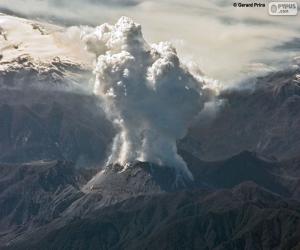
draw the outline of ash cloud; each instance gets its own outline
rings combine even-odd
[[[184,137],[189,126],[198,115],[204,105],[206,98],[203,82],[189,72],[187,68],[182,65],[175,50],[170,43],[164,42],[156,44],[148,44],[144,39],[140,25],[133,22],[130,18],[123,17],[114,25],[104,24],[94,29],[88,28],[83,32],[82,37],[88,51],[94,54],[96,58],[94,93],[102,100],[107,115],[120,131],[115,138],[109,163],[119,163],[123,165],[136,160],[145,161],[176,168],[180,176],[192,178],[192,176],[183,160],[177,153],[176,141]]]

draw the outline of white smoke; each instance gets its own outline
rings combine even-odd
[[[123,17],[114,25],[104,24],[94,29],[88,28],[83,32],[82,37],[88,51],[96,55],[96,66],[94,71],[96,78],[94,86],[94,92],[103,102],[107,116],[119,127],[119,132],[114,141],[110,163],[119,163],[124,166],[128,163],[136,160],[145,161],[176,168],[179,175],[192,178],[192,176],[183,160],[177,153],[176,141],[184,137],[189,126],[197,116],[203,107],[205,102],[203,83],[189,72],[181,63],[175,50],[170,43],[148,44],[143,37],[140,25],[133,22],[130,18]]]

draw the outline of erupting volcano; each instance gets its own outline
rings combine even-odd
[[[83,31],[82,38],[86,46],[87,51],[94,53],[96,58],[94,93],[100,98],[107,116],[117,127],[118,133],[114,140],[111,155],[108,163],[118,163],[124,166],[129,166],[131,162],[136,161],[149,162],[175,168],[178,176],[193,179],[191,174],[182,158],[177,153],[176,141],[184,137],[190,124],[194,121],[201,110],[207,97],[203,89],[204,83],[199,76],[194,75],[180,62],[175,49],[169,42],[163,42],[156,44],[149,44],[144,40],[140,25],[133,22],[130,18],[123,17],[114,25],[104,24],[94,29],[87,29]]]

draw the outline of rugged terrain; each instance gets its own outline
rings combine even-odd
[[[183,141],[182,146],[187,142],[189,149],[191,149],[202,159],[210,160],[223,159],[233,155],[243,150],[249,150],[280,159],[286,159],[299,156],[300,140],[299,128],[300,106],[300,80],[299,59],[295,59],[295,65],[282,71],[271,73],[264,76],[250,79],[244,81],[241,87],[225,90],[221,95],[225,101],[223,106],[215,119],[211,120],[206,123],[202,121],[198,122],[191,130],[187,138]],[[194,145],[194,149],[189,146]]]
[[[170,249],[295,249],[299,248],[300,224],[300,206],[298,186],[300,175],[288,174],[295,165],[285,162],[276,162],[265,160],[249,152],[245,152],[225,161],[205,163],[199,161],[199,168],[191,168],[195,178],[194,182],[173,189],[175,183],[170,183],[172,173],[160,167],[138,162],[124,172],[120,172],[121,166],[111,166],[103,182],[87,191],[84,186],[96,170],[78,170],[68,162],[38,162],[19,166],[5,165],[1,167],[1,192],[0,196],[1,206],[1,244],[3,249]]]
[[[178,142],[179,151],[194,176],[194,180],[178,179],[172,166],[159,166],[146,162],[132,162],[125,166],[105,164],[115,132],[113,126],[106,118],[99,102],[89,89],[90,68],[77,58],[70,58],[70,51],[59,57],[65,43],[47,43],[53,50],[53,55],[44,54],[38,49],[26,50],[33,47],[28,37],[34,37],[39,41],[50,41],[59,30],[55,25],[51,27],[5,16],[13,20],[12,25],[0,30],[1,40],[9,47],[1,48],[0,71],[0,249],[182,249],[300,249],[300,149],[299,60],[295,59],[294,66],[260,77],[254,77],[245,81],[243,87],[227,88],[220,95],[224,103],[215,116],[195,123],[185,138]],[[14,27],[20,26],[14,24],[21,22],[20,28],[29,33],[24,45],[14,46],[23,38],[16,35]]]

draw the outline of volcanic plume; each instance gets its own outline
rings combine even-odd
[[[169,42],[163,42],[156,44],[149,44],[144,39],[140,25],[134,22],[129,18],[123,17],[114,25],[104,24],[93,29],[85,29],[81,35],[88,51],[96,55],[94,93],[101,99],[106,113],[109,118],[116,126],[119,131],[114,141],[109,163],[118,163],[124,166],[133,161],[143,161],[176,168],[178,175],[190,178],[192,177],[183,160],[177,153],[176,141],[184,137],[189,126],[197,116],[203,107],[205,100],[204,85],[200,78],[192,74],[180,61],[174,47]]]

